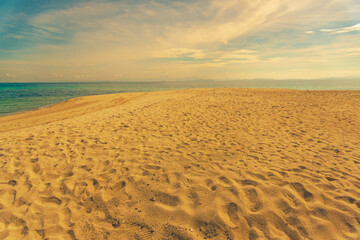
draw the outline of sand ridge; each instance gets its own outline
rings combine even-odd
[[[0,239],[234,239],[360,239],[360,142],[360,91],[312,91],[249,89],[200,89],[133,94],[105,95],[93,100],[90,107],[73,108],[68,104],[65,111],[47,112],[39,117],[42,110],[32,112],[26,119],[16,115],[0,119]],[[83,97],[82,101],[88,102],[92,97]],[[27,122],[23,126],[19,120]]]
[[[143,95],[147,93],[129,93],[120,95],[119,94],[97,95],[84,97],[80,97],[74,98],[64,102],[51,106],[43,108],[33,111],[29,111],[18,114],[0,117],[0,132],[7,131],[24,128],[31,126],[39,125],[52,122],[66,119],[70,117],[74,117],[84,115],[91,112],[95,112],[104,109],[109,108],[120,105]]]

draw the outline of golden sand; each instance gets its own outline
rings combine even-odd
[[[0,118],[0,239],[234,239],[360,239],[360,91],[311,91],[244,89],[203,89],[144,93],[118,94],[78,98],[49,108]]]

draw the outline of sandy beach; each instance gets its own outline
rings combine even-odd
[[[360,239],[360,91],[308,91],[265,89],[198,89],[160,92],[115,94],[76,98],[51,107],[0,118],[0,239],[235,239],[325,239]]]

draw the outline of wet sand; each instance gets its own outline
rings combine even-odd
[[[255,89],[199,89],[143,93],[117,94],[77,98],[48,108],[0,118],[0,239],[231,239],[360,239],[360,91],[310,91]]]

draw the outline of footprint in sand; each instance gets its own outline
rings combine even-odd
[[[162,168],[160,166],[156,165],[146,165],[143,167],[149,170],[159,170]]]
[[[311,201],[313,198],[313,194],[305,189],[305,188],[301,183],[295,182],[296,183],[291,183],[291,186],[297,191],[299,195],[307,201]]]
[[[238,211],[239,213],[239,208],[237,204],[233,202],[230,203],[225,206],[228,216],[229,214],[230,219],[233,223],[237,223],[239,220]]]
[[[227,228],[224,224],[219,221],[213,220],[208,222],[206,221],[199,220],[195,220],[195,226],[204,237],[204,239],[210,238],[215,239],[234,239],[233,234]]]
[[[251,210],[252,212],[256,212],[262,209],[263,205],[262,201],[261,201],[257,192],[256,189],[252,188],[246,188],[248,189],[244,189],[245,193],[249,200],[252,204]]]
[[[276,204],[277,206],[285,215],[290,213],[294,213],[295,210],[283,199],[279,200]]]
[[[164,234],[164,239],[179,240],[190,240],[192,239],[187,233],[180,229],[172,225],[166,225],[163,230]]]
[[[220,176],[219,179],[224,183],[228,185],[232,185],[231,181],[226,177],[224,176]]]
[[[180,201],[178,197],[177,196],[173,196],[167,193],[163,192],[157,192],[156,194],[155,192],[155,197],[154,197],[149,200],[154,201],[158,201],[163,204],[168,206],[172,206],[173,207],[178,205]]]

